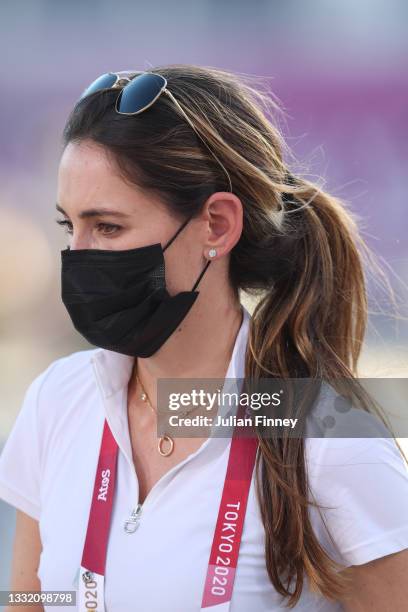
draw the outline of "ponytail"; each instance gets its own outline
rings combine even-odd
[[[256,380],[262,377],[323,379],[336,387],[335,378],[347,378],[351,392],[360,397],[366,409],[377,410],[356,381],[356,371],[366,326],[367,302],[362,258],[357,247],[366,248],[358,233],[356,222],[340,201],[305,181],[288,174],[282,198],[284,219],[280,235],[273,235],[264,253],[267,262],[273,257],[273,270],[279,272],[270,279],[269,287],[257,305],[252,316],[245,366],[245,378]],[[265,549],[267,571],[274,586],[281,595],[289,597],[288,606],[293,607],[300,598],[306,574],[311,589],[330,599],[339,599],[348,585],[348,573],[338,574],[342,566],[332,560],[321,546],[313,530],[308,511],[308,505],[319,506],[309,498],[304,438],[259,436],[260,453],[257,458],[257,489],[266,536]],[[296,584],[292,592],[288,587],[292,580]]]

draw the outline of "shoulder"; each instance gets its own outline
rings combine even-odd
[[[28,390],[35,391],[36,398],[39,403],[49,399],[54,401],[62,395],[66,395],[80,389],[82,385],[89,381],[89,375],[92,368],[92,356],[100,349],[89,349],[75,352],[52,361],[47,368],[40,373],[32,382]]]
[[[408,467],[395,439],[391,437],[385,437],[381,428],[376,432],[377,425],[370,414],[363,413],[362,419],[367,422],[371,428],[370,437],[312,437],[305,439],[305,455],[310,499],[323,507],[319,510],[312,508],[311,513],[316,529],[322,534],[322,522],[328,531],[335,547],[334,557],[345,565],[360,564],[408,548]]]
[[[47,383],[47,385],[51,385],[62,379],[72,377],[77,377],[84,368],[91,367],[93,357],[100,349],[97,348],[93,349],[77,351],[62,357],[58,358],[51,362],[47,368],[41,372],[33,382],[40,379],[42,384]]]
[[[361,495],[365,483],[360,480],[369,478],[371,489],[379,493],[382,486],[391,493],[396,485],[395,479],[401,478],[402,495],[408,498],[408,471],[405,459],[391,433],[377,416],[357,408],[339,409],[335,402],[339,397],[330,385],[325,385],[314,413],[315,421],[312,436],[305,438],[305,457],[310,484],[319,492],[329,494],[332,490],[337,496],[346,491],[352,491],[357,496]],[[368,502],[368,490],[365,490],[365,502]]]
[[[357,407],[354,403],[342,395],[330,384],[324,381],[320,385],[318,396],[306,418],[306,437],[324,439],[339,439],[343,438],[366,439],[389,437],[391,433],[378,415]]]
[[[52,456],[53,461],[49,464],[57,469],[60,459],[69,454],[69,449],[76,432],[76,416],[85,410],[82,390],[83,386],[92,383],[90,372],[91,357],[95,349],[84,351],[79,351],[55,360],[37,376],[33,380],[26,390],[22,404],[0,454],[0,498],[38,520],[40,516],[43,501],[41,493],[47,456]],[[90,410],[95,402],[90,401]]]
[[[43,439],[47,439],[47,432],[52,431],[57,422],[61,424],[72,416],[72,411],[78,404],[77,398],[91,393],[94,382],[92,371],[92,357],[98,349],[91,349],[72,353],[54,360],[43,371],[38,374],[27,388],[21,408],[17,416],[17,420],[28,420],[35,421],[38,433]]]
[[[357,486],[361,478],[365,476],[376,479],[377,487],[382,485],[381,480],[400,474],[408,487],[408,470],[406,461],[397,444],[396,440],[392,437],[382,438],[309,438],[305,440],[306,458],[309,480],[318,491],[325,488],[326,492],[333,489],[345,488],[349,489],[355,486],[355,494],[359,493]],[[324,477],[329,479],[328,483],[322,482]]]

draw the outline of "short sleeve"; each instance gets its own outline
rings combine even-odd
[[[38,423],[38,398],[43,383],[50,368],[49,367],[32,381],[25,393],[22,405],[0,455],[0,498],[39,521],[41,511],[40,494],[41,471],[40,466],[40,433]]]
[[[408,548],[408,468],[394,438],[309,439],[310,478],[309,482],[316,501],[330,507],[321,511],[336,551],[335,559],[346,566],[363,564],[373,560]]]

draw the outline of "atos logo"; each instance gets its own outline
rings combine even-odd
[[[107,498],[108,489],[109,485],[110,469],[107,469],[102,471],[102,481],[101,486],[99,489],[99,494],[97,499],[100,501],[107,501],[106,496]]]

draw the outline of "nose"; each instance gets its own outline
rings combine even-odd
[[[69,247],[72,252],[73,250],[86,249],[92,248],[92,247],[88,242],[84,240],[80,240],[73,238],[70,243]]]
[[[73,230],[73,232],[70,237],[71,238],[70,245],[70,250],[89,249],[93,247],[90,241],[90,236],[86,235],[89,233],[86,230],[81,232]]]

